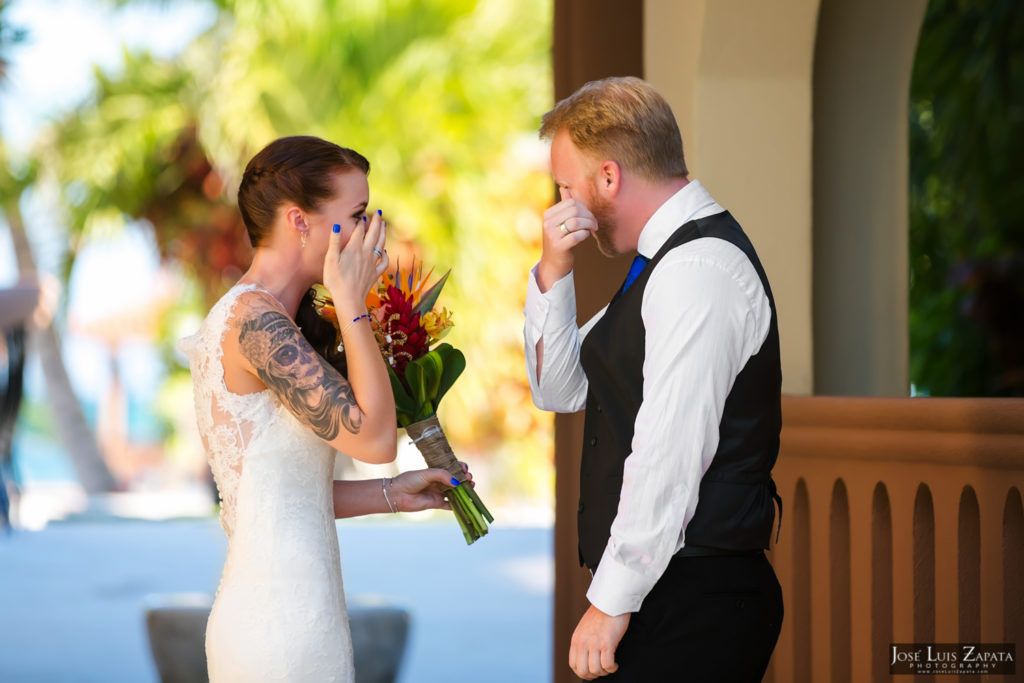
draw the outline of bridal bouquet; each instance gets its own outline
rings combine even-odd
[[[377,342],[387,363],[396,406],[398,427],[405,428],[429,466],[447,470],[459,483],[448,492],[447,497],[468,545],[488,532],[488,524],[493,518],[470,484],[464,484],[466,476],[456,459],[436,415],[440,401],[466,367],[464,355],[449,344],[440,342],[453,325],[451,313],[445,308],[436,309],[435,304],[448,277],[448,272],[430,287],[425,286],[434,270],[422,275],[422,265],[415,262],[405,274],[399,265],[394,273],[385,273],[366,299]],[[319,315],[337,326],[337,316],[327,290],[315,284],[313,294],[314,308]]]

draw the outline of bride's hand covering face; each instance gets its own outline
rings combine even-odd
[[[364,215],[355,220],[352,229],[346,232],[344,224],[335,223],[331,231],[323,266],[323,283],[330,293],[343,321],[350,313],[357,314],[365,311],[365,302],[367,294],[387,268],[389,261],[385,250],[386,228],[379,210],[368,218]],[[358,180],[356,172],[338,175],[336,182],[340,185],[351,184]],[[361,180],[365,185],[365,175]]]

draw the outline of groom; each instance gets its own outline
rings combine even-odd
[[[721,208],[697,180],[688,180],[679,130],[668,104],[648,83],[636,78],[611,78],[587,84],[543,116],[540,135],[551,142],[551,167],[562,200],[544,212],[542,258],[529,274],[524,336],[527,367],[536,406],[559,413],[586,409],[578,513],[579,557],[593,577],[587,596],[591,604],[573,633],[568,662],[577,675],[588,680],[603,676],[615,681],[759,681],[764,674],[783,620],[781,588],[763,551],[769,544],[778,498],[770,475],[779,447],[781,374],[776,312],[769,284],[753,247],[735,219]],[[576,325],[572,248],[592,236],[605,256],[639,252],[625,281],[606,308],[579,330]]]

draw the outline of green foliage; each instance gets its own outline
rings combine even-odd
[[[912,80],[910,106],[910,309],[911,381],[920,391],[942,396],[1024,396],[1024,202],[1024,54],[1024,5],[1016,0],[931,0],[922,30]]]
[[[540,114],[551,107],[550,0],[389,0],[348,2],[264,0],[235,0],[212,64],[218,65],[200,107],[199,140],[232,187],[248,157],[276,136],[313,133],[360,151],[371,160],[371,208],[382,207],[389,222],[389,253],[405,262],[410,252],[452,273],[444,292],[457,321],[450,340],[466,354],[467,371],[442,408],[459,417],[444,423],[459,454],[471,459],[479,455],[505,459],[511,451],[543,455],[541,470],[549,465],[551,419],[532,408],[522,362],[522,312],[525,294],[524,275],[540,252],[539,214],[550,202],[551,192],[544,150],[535,136]],[[503,480],[519,488],[517,474]]]
[[[95,215],[116,212],[131,216],[141,216],[143,207],[153,195],[170,195],[182,182],[183,169],[170,163],[175,143],[193,124],[188,101],[196,95],[190,90],[190,74],[179,65],[155,59],[150,55],[125,53],[122,74],[114,79],[98,69],[95,73],[95,93],[92,99],[67,115],[54,126],[51,140],[42,146],[46,167],[55,173],[62,186],[73,227],[83,231]]]
[[[24,191],[35,182],[38,171],[38,165],[34,159],[15,164],[9,157],[6,144],[0,138],[0,212],[5,212],[16,207]]]
[[[116,77],[97,69],[94,73],[94,92],[86,102],[56,121],[38,145],[37,153],[47,178],[58,182],[69,227],[73,236],[68,257],[73,261],[79,244],[111,225],[131,220],[146,220],[151,222],[162,257],[181,265],[203,290],[202,302],[208,308],[249,262],[250,254],[240,217],[224,192],[224,181],[212,166],[197,137],[198,108],[204,89],[196,78],[194,65],[208,62],[207,46],[199,44],[175,61],[157,59],[147,53],[125,53],[122,65]]]
[[[404,427],[436,414],[441,400],[465,369],[466,365],[464,354],[447,343],[443,343],[423,356],[408,362],[404,372],[404,383],[393,368],[388,368],[395,399],[398,425]]]
[[[436,263],[455,264],[455,252],[463,193],[478,195],[517,137],[533,133],[539,114],[550,105],[550,68],[547,60],[549,3],[542,0],[508,2],[457,0],[381,0],[377,2],[271,1],[235,0],[233,29],[216,60],[223,65],[203,106],[201,137],[220,169],[236,169],[272,138],[292,134],[316,134],[362,152],[372,161],[371,202],[387,208],[390,224],[432,250],[424,257]]]
[[[437,410],[442,399],[465,369],[466,363],[464,354],[447,343],[441,343],[434,351],[439,355],[443,369],[434,401],[434,409]]]

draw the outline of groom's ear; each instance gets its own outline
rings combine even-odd
[[[597,188],[599,192],[607,198],[612,199],[616,197],[621,187],[622,178],[621,173],[621,168],[616,161],[606,160],[601,164],[598,176]]]

